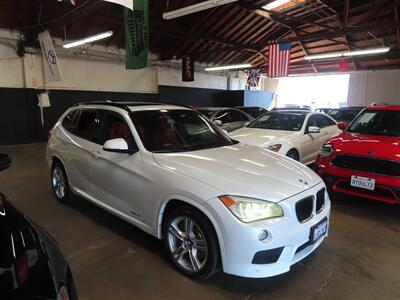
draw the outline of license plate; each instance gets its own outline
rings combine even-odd
[[[374,190],[375,188],[375,179],[357,176],[353,175],[352,177],[351,175],[351,186],[369,190]]]
[[[316,242],[321,238],[326,235],[328,228],[328,222],[327,218],[324,218],[324,219],[312,227],[311,228],[310,232],[310,236],[309,240],[311,244],[315,243]]]

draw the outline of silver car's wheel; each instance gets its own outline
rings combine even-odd
[[[202,270],[207,263],[208,255],[208,247],[205,235],[199,225],[194,220],[187,216],[178,216],[171,221],[168,228],[167,239],[167,245],[171,254],[177,265],[186,271],[196,273]]]
[[[70,196],[69,183],[66,173],[63,167],[60,162],[55,162],[52,167],[51,174],[51,182],[53,190],[55,195],[58,200],[64,203],[66,203],[70,200]]]
[[[61,199],[65,198],[66,184],[65,178],[63,172],[59,166],[58,166],[54,168],[52,174],[52,182],[53,188],[57,197]]]

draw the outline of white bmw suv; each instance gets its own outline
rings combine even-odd
[[[246,277],[268,277],[289,271],[291,266],[313,252],[322,242],[328,233],[330,209],[330,201],[323,182],[312,170],[291,159],[257,147],[245,145],[233,140],[201,114],[186,107],[165,104],[141,103],[92,102],[82,103],[67,110],[53,128],[47,149],[47,158],[51,171],[51,181],[56,198],[62,202],[70,201],[73,193],[88,200],[156,237],[164,240],[170,259],[179,271],[193,278],[207,278],[221,268],[225,273]]]

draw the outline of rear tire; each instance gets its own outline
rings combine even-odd
[[[165,244],[169,258],[179,272],[190,278],[197,279],[205,279],[209,278],[219,270],[220,262],[220,254],[218,240],[213,227],[211,223],[205,215],[193,207],[184,205],[178,207],[169,214],[163,227],[163,232]]]
[[[57,161],[52,164],[51,173],[51,183],[54,194],[57,200],[64,204],[66,204],[72,201],[72,194],[69,185],[69,183],[66,172],[63,166],[60,162]]]
[[[299,161],[299,156],[298,152],[294,149],[290,150],[286,155],[288,157],[293,159],[297,161]]]

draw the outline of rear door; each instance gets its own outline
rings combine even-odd
[[[99,142],[99,127],[100,121],[98,111],[94,109],[83,109],[78,111],[77,115],[73,116],[68,116],[64,119],[62,125],[66,132],[61,132],[62,138],[61,146],[59,148],[67,169],[70,184],[79,192],[86,194],[91,194],[92,188],[90,168],[89,166],[90,162],[93,158],[92,153]],[[74,120],[69,120],[70,117],[74,117]]]
[[[138,151],[132,154],[117,153],[104,151],[102,145],[108,140],[118,138],[123,138],[127,143],[131,150],[138,149],[132,133],[132,122],[119,113],[110,111],[102,111],[101,144],[96,146],[94,158],[91,165],[93,186],[93,194],[97,199],[108,206],[134,218],[139,218],[142,214],[142,203],[143,173],[141,153]]]

